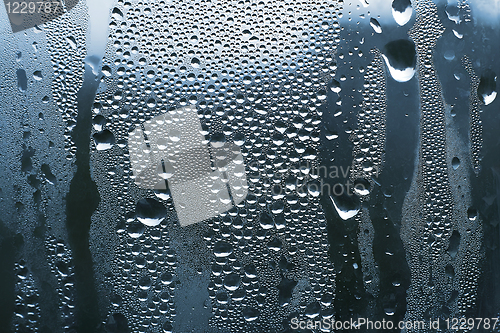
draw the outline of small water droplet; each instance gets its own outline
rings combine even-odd
[[[381,34],[382,32],[382,28],[379,22],[374,18],[370,18],[370,25],[377,34]]]

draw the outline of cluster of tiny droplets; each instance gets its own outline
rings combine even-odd
[[[33,332],[39,332],[39,322],[40,314],[39,293],[35,285],[35,281],[32,274],[29,271],[24,260],[15,263],[14,267],[16,275],[16,286],[15,284],[16,295],[14,315],[12,322],[14,332],[24,332],[27,328]]]
[[[46,237],[46,248],[48,252],[48,260],[52,273],[57,277],[57,291],[59,298],[59,305],[60,311],[59,316],[62,323],[62,329],[69,330],[74,325],[75,321],[75,312],[74,314],[76,295],[74,273],[74,267],[72,261],[72,255],[71,251],[65,243],[61,240],[57,240],[53,237]]]
[[[420,143],[417,170],[410,190],[403,206],[403,217],[401,235],[406,250],[411,276],[411,285],[408,292],[408,306],[405,319],[418,320],[429,317],[444,316],[443,308],[448,307],[451,317],[457,317],[465,312],[474,303],[477,286],[480,228],[473,228],[462,207],[464,195],[457,194],[450,184],[451,160],[449,154],[451,150],[450,131],[447,127],[446,108],[443,100],[441,86],[438,80],[432,57],[435,46],[444,29],[438,18],[436,6],[429,1],[418,1],[416,8],[417,16],[415,24],[409,33],[416,46],[418,66],[418,75],[420,90]],[[458,254],[449,253],[450,237],[458,229]],[[465,229],[472,230],[470,237],[464,233]],[[464,246],[468,241],[471,246]],[[458,272],[453,267],[460,268]],[[468,223],[468,228],[463,227]]]
[[[351,168],[351,181],[361,178],[371,181],[372,177],[378,177],[382,169],[384,160],[385,144],[386,95],[384,66],[380,51],[375,49],[373,52],[375,57],[373,61],[366,68],[362,107],[357,116],[358,126],[351,135],[351,142],[353,142],[353,160]]]
[[[449,221],[452,209],[451,196],[447,171],[446,152],[445,107],[442,97],[441,87],[433,64],[432,53],[438,39],[445,30],[437,17],[437,7],[423,0],[416,8],[417,14],[415,25],[409,33],[411,38],[415,41],[418,60],[418,76],[421,93],[420,102],[421,113],[420,126],[420,144],[419,157],[423,183],[423,188],[425,195],[425,209],[423,213],[423,218],[428,223],[427,232],[427,238],[431,233],[441,234],[445,237],[449,236],[451,225]],[[441,245],[438,239],[432,252],[433,260],[439,259]]]
[[[334,274],[328,255],[325,218],[316,193],[299,193],[297,183],[306,184],[311,177],[309,170],[317,164],[321,114],[318,110],[327,97],[327,83],[335,74],[334,54],[340,28],[337,14],[340,8],[337,2],[308,0],[292,2],[266,1],[199,1],[119,2],[112,12],[109,42],[102,70],[104,75],[101,85],[107,90],[97,95],[93,113],[95,118],[104,117],[105,130],[112,132],[114,145],[110,149],[100,150],[93,146],[94,172],[101,195],[101,205],[106,205],[118,197],[121,212],[133,212],[137,200],[146,196],[155,198],[153,191],[138,189],[130,177],[120,178],[131,174],[126,141],[129,132],[141,123],[157,115],[188,105],[196,105],[202,123],[209,133],[222,133],[228,141],[239,142],[246,164],[251,165],[248,176],[250,193],[245,202],[235,208],[236,214],[226,214],[207,223],[212,235],[206,239],[210,250],[215,253],[217,245],[231,250],[227,256],[215,255],[209,288],[213,314],[210,325],[237,331],[278,328],[289,313],[296,310],[306,319],[333,316]],[[114,275],[107,280],[115,284],[113,311],[124,313],[134,331],[169,331],[175,318],[175,299],[171,297],[176,284],[161,283],[161,274],[175,274],[175,255],[168,245],[168,232],[164,229],[156,239],[152,235],[155,230],[136,228],[137,219],[113,216],[113,220],[126,220],[128,231],[132,225],[135,232],[120,232],[112,270]],[[280,281],[302,281],[299,290],[285,306],[278,304]],[[287,261],[289,269],[282,269],[273,263]],[[275,194],[272,189],[279,185],[285,190],[283,194]],[[162,202],[173,215],[172,200]],[[230,283],[240,284],[235,291]],[[172,266],[164,265],[171,258]],[[94,134],[104,130],[94,128]]]
[[[73,161],[76,153],[76,146],[71,138],[72,131],[76,125],[78,110],[78,102],[77,104],[78,93],[83,83],[84,65],[84,60],[86,56],[86,27],[74,22],[70,15],[63,15],[57,19],[48,22],[44,24],[53,68],[52,93],[52,97],[57,109],[61,114],[66,126],[64,134],[65,140],[65,147],[68,153],[67,159]],[[79,8],[75,8],[73,12],[82,12]],[[78,7],[83,6],[79,4]]]
[[[353,144],[353,159],[351,168],[350,179],[353,184],[358,180],[362,180],[363,187],[374,187],[373,178],[377,178],[383,167],[385,147],[386,92],[385,85],[385,75],[383,61],[379,49],[373,49],[374,59],[366,68],[362,107],[358,112],[357,118],[359,127],[352,132],[351,137]],[[363,209],[354,217],[359,226],[358,239],[361,261],[366,290],[374,296],[378,296],[379,280],[378,268],[373,255],[373,248],[374,230],[368,210]],[[360,196],[361,202],[368,202],[370,198],[369,194]]]
[[[17,81],[19,91],[11,91],[7,99],[21,111],[9,115],[23,126],[21,133],[23,150],[21,158],[17,153],[13,154],[20,169],[9,177],[4,177],[19,194],[15,206],[20,214],[8,218],[15,226],[16,233],[23,236],[25,244],[19,254],[20,259],[14,265],[15,279],[15,307],[12,319],[13,332],[42,332],[47,326],[68,329],[74,325],[73,307],[75,302],[70,251],[66,248],[65,252],[59,256],[46,255],[55,244],[62,244],[63,241],[55,241],[53,234],[65,237],[64,220],[61,216],[59,203],[63,195],[70,173],[58,172],[67,161],[64,157],[66,148],[68,159],[72,159],[75,149],[70,140],[70,133],[76,122],[77,95],[83,80],[83,61],[85,57],[85,25],[74,24],[77,14],[73,13],[56,18],[50,22],[18,34],[7,33],[7,42],[17,41],[18,45],[10,49],[16,51],[17,72],[24,74],[26,88],[21,88],[22,84],[18,74]],[[64,120],[66,145],[58,144],[59,127],[57,111]],[[63,273],[69,275],[65,278],[59,270],[63,262],[69,266]],[[49,297],[54,287],[58,288],[54,298]],[[23,181],[16,180],[17,175],[28,178]],[[79,14],[82,10],[82,4],[74,10]],[[55,103],[57,110],[50,109]],[[85,18],[80,17],[82,23],[86,22]],[[41,219],[45,227],[40,228]],[[40,241],[39,237],[45,237],[45,241]],[[11,131],[8,136],[16,137]],[[8,213],[5,205],[4,215]],[[59,285],[52,285],[56,280]],[[39,228],[44,230],[41,235]]]
[[[434,308],[430,300],[422,295],[422,287],[427,285],[429,280],[440,281],[439,273],[435,268],[440,266],[440,252],[445,250],[442,244],[443,238],[448,237],[451,230],[450,212],[451,198],[447,173],[445,138],[445,110],[441,95],[441,88],[433,65],[432,54],[437,40],[441,35],[444,29],[437,17],[437,8],[425,0],[417,4],[416,9],[417,15],[415,24],[408,34],[416,44],[418,76],[420,88],[420,106],[421,110],[419,160],[417,177],[421,182],[418,189],[418,207],[413,207],[412,211],[408,216],[420,216],[412,221],[406,221],[403,215],[402,240],[405,245],[411,274],[411,284],[408,296],[408,310],[405,318],[424,318],[424,312]],[[442,235],[435,243],[431,241],[435,234]],[[432,247],[428,248],[429,242]]]
[[[481,159],[482,143],[483,142],[482,135],[483,130],[480,115],[480,101],[477,94],[477,90],[479,85],[479,79],[476,74],[468,57],[464,56],[462,60],[463,64],[471,79],[471,87],[469,101],[469,129],[470,151],[474,172],[478,175],[480,171],[481,167],[480,163]]]

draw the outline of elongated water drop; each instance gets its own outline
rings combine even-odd
[[[376,33],[380,34],[381,32],[382,34],[382,28],[379,22],[375,18],[371,18],[370,21],[370,25]]]

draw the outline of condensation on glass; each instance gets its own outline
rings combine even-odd
[[[498,293],[495,282],[500,208],[500,166],[495,128],[499,123],[495,55],[498,50],[498,8],[485,8],[481,1],[351,1],[191,0],[117,1],[108,9],[109,29],[105,54],[94,54],[96,29],[91,30],[95,2],[71,4],[63,14],[22,30],[12,28],[6,11],[0,12],[1,77],[0,81],[1,175],[0,194],[3,216],[0,220],[0,268],[6,277],[0,288],[6,296],[0,303],[0,318],[10,323],[11,331],[152,332],[293,332],[292,323],[356,319],[420,321],[435,319],[499,316],[500,304],[489,297]],[[402,332],[430,332],[432,329],[394,328]]]

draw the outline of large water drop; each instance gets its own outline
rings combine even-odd
[[[115,140],[114,136],[112,132],[106,129],[105,130],[95,133],[93,136],[96,146],[97,151],[98,150],[106,150],[112,148],[115,142]]]
[[[357,179],[354,183],[353,192],[360,196],[365,196],[370,194],[370,190],[371,186],[368,180],[364,179],[365,178],[359,178],[361,179]]]
[[[166,210],[162,204],[155,200],[151,198],[148,198],[139,200],[136,206],[136,211],[137,219],[145,225],[148,226],[155,226],[161,223],[161,221],[165,218]]]
[[[412,14],[412,8],[410,0],[394,0],[392,4],[392,14],[395,20],[398,25],[402,26],[409,22],[411,18]]]
[[[223,282],[226,289],[230,291],[234,291],[237,290],[240,284],[240,277],[238,274],[234,273],[231,273],[225,277]]]
[[[449,20],[455,23],[456,24],[460,24],[461,22],[460,15],[459,13],[460,9],[455,5],[450,5],[446,7],[445,12]]]
[[[226,257],[230,255],[233,251],[233,250],[232,246],[228,243],[223,241],[218,241],[214,246],[214,255],[217,257]]]
[[[289,279],[282,275],[282,279],[279,285],[277,286],[278,290],[278,301],[281,306],[285,306],[289,304],[291,300],[293,291],[297,284],[297,281],[290,279]]]
[[[343,220],[347,220],[355,216],[359,212],[360,208],[360,202],[358,197],[354,195],[350,195],[346,193],[342,193],[341,195],[337,196],[330,196],[331,201],[335,209],[339,215]]]
[[[122,20],[123,18],[123,14],[121,10],[116,7],[115,7],[112,12],[111,15],[115,20]]]
[[[341,88],[340,84],[337,80],[333,79],[329,82],[328,86],[332,92],[334,92],[338,94],[341,92]]]
[[[128,235],[132,238],[137,238],[141,236],[144,233],[145,229],[144,225],[136,221],[132,221],[127,227],[127,231]]]
[[[415,45],[411,40],[401,39],[400,40],[392,41],[386,44],[382,55],[393,79],[399,82],[407,82],[414,76],[416,69],[416,58]]]
[[[496,81],[497,77],[495,73],[490,70],[486,70],[481,77],[479,85],[477,91],[479,99],[486,105],[491,104],[495,99],[497,94],[496,89]]]
[[[244,318],[248,323],[257,319],[259,314],[258,310],[252,307],[248,307],[244,309],[243,309],[242,313]]]

